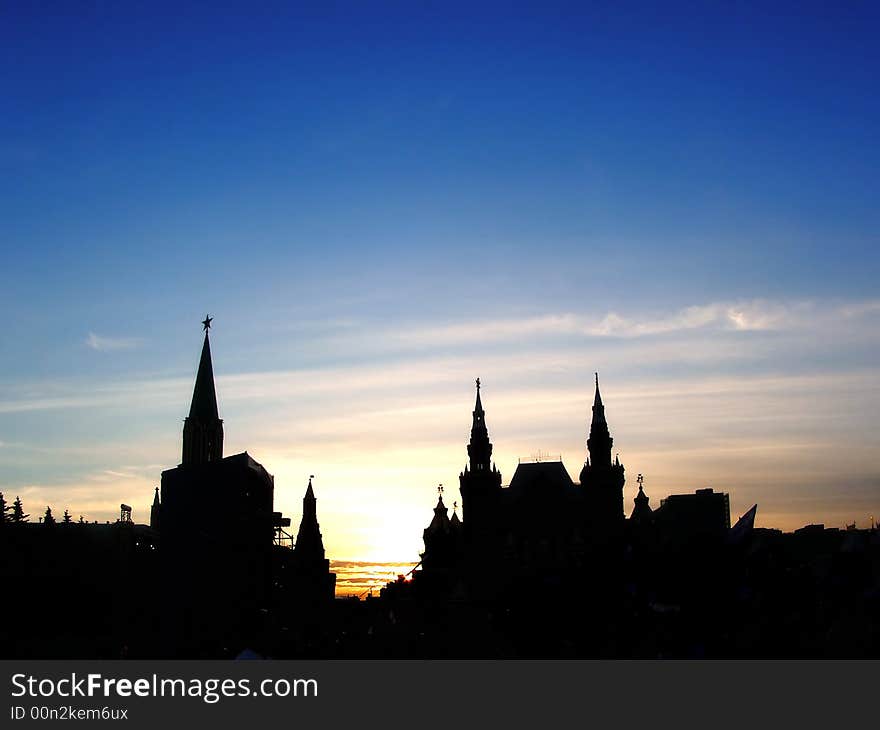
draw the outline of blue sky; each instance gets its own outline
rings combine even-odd
[[[880,490],[870,415],[877,408],[878,300],[878,10],[870,4],[754,3],[684,4],[586,3],[323,3],[227,3],[223,8],[159,3],[11,3],[0,9],[0,246],[0,301],[6,325],[0,348],[0,482],[6,490],[110,515],[121,494],[146,489],[178,458],[180,422],[187,408],[205,311],[215,316],[215,368],[230,448],[248,449],[273,472],[296,520],[302,479],[325,468],[324,528],[385,519],[377,505],[400,504],[402,519],[427,520],[432,483],[453,481],[462,460],[473,376],[483,377],[489,423],[508,435],[507,475],[523,449],[561,451],[576,475],[593,369],[607,375],[609,417],[623,459],[657,481],[657,498],[712,481],[731,492],[735,508],[778,502],[768,521],[865,519]],[[778,462],[744,453],[728,465],[725,454],[737,435],[722,426],[709,441],[704,420],[740,387],[754,394],[753,410],[777,414],[763,438],[781,449]],[[397,544],[381,549],[367,532],[338,557],[398,560],[419,548],[420,521]],[[675,385],[689,398],[707,394],[662,434],[671,407],[662,397]],[[812,475],[816,502],[793,510],[805,493],[786,483],[799,468]],[[824,452],[847,464],[845,477],[810,467]],[[764,426],[736,411],[737,428],[762,435]],[[399,400],[413,424],[382,420]],[[685,456],[697,443],[703,460],[690,474]],[[423,439],[407,456],[398,451],[412,433]],[[624,413],[615,429],[615,379]],[[359,419],[377,439],[356,439]],[[348,479],[371,487],[354,499]],[[334,432],[349,450],[343,467]],[[841,495],[835,479],[858,485]],[[411,465],[389,474],[389,459]]]

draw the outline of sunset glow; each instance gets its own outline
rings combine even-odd
[[[3,254],[0,295],[5,330],[0,347],[0,490],[36,517],[47,507],[92,521],[115,520],[124,501],[144,523],[162,471],[181,463],[181,436],[201,347],[200,321],[210,312],[214,372],[227,454],[247,451],[275,477],[275,506],[297,525],[308,477],[313,474],[319,522],[340,594],[362,595],[416,565],[441,482],[452,507],[464,463],[477,376],[496,462],[507,485],[520,458],[559,453],[574,479],[584,463],[594,372],[599,372],[615,450],[626,467],[625,510],[631,511],[639,472],[653,507],[665,496],[709,486],[729,494],[733,520],[757,503],[757,525],[791,530],[812,522],[867,525],[880,511],[880,345],[877,46],[870,27],[798,8],[757,25],[731,7],[673,22],[655,8],[636,14],[575,4],[564,11],[471,8],[447,15],[423,8],[374,16],[371,8],[213,11],[175,10],[175,23],[124,6],[46,14],[22,4],[2,11],[0,45],[19,70],[3,82],[0,205]]]

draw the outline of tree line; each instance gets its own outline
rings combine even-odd
[[[25,523],[29,522],[30,515],[24,512],[23,504],[19,496],[16,497],[11,507],[8,505],[2,492],[0,492],[0,527],[8,523]],[[52,513],[51,507],[47,506],[44,515],[41,519],[41,524],[51,525],[58,524]],[[61,519],[61,524],[71,524],[73,521],[68,509],[65,509],[63,517]],[[77,524],[85,524],[84,518],[81,514]]]

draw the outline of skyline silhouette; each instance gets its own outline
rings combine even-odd
[[[161,482],[152,495],[149,524],[137,524],[127,503],[113,523],[74,521],[68,509],[57,521],[49,505],[37,522],[30,522],[19,497],[10,509],[3,499],[0,526],[0,575],[13,588],[0,604],[0,633],[5,657],[40,658],[424,658],[873,657],[880,651],[876,611],[880,595],[880,529],[842,529],[812,523],[791,533],[756,527],[757,503],[732,525],[729,494],[708,488],[665,496],[652,506],[641,472],[635,479],[638,489],[629,509],[623,499],[626,468],[614,451],[613,429],[596,372],[584,465],[578,482],[573,480],[562,461],[542,454],[519,462],[507,486],[493,459],[494,445],[477,377],[466,465],[459,475],[460,502],[449,515],[442,482],[417,565],[383,586],[377,595],[336,596],[337,576],[327,555],[312,474],[304,493],[298,529],[276,506],[274,475],[246,451],[230,455],[225,449],[209,334],[211,319],[208,315],[188,414],[180,431],[180,464],[161,471]],[[52,622],[56,593],[76,590],[78,599],[61,622]]]
[[[645,478],[642,472],[630,478],[630,487],[627,493],[618,451],[612,450],[613,440],[609,433],[599,386],[599,373],[596,371],[591,421],[588,425],[587,450],[596,456],[591,467],[589,456],[576,485],[606,484],[603,468],[618,475],[608,477],[613,482],[611,504],[604,497],[590,507],[587,511],[595,516],[601,509],[634,520],[652,519],[650,502],[644,491]],[[191,462],[214,461],[223,457],[223,422],[219,414],[209,336],[213,318],[207,314],[202,323],[204,339],[195,377],[189,415],[184,421],[182,467]],[[489,440],[481,398],[482,380],[478,377],[476,381],[476,406],[472,414],[471,441],[467,448],[471,470],[482,468],[490,470],[505,496],[523,491],[517,483],[533,480],[525,471],[539,469],[542,475],[548,469],[558,469],[566,483],[572,482],[560,455],[554,456],[539,450],[527,457],[517,459],[517,472],[524,476],[504,479],[495,466],[492,444]],[[397,562],[382,562],[330,556],[324,568],[332,570],[337,563],[342,569],[344,577],[337,595],[349,595],[362,598],[381,588],[401,575],[408,575],[423,565],[424,557],[420,549],[418,556],[404,556]],[[449,525],[449,508],[443,504],[443,484],[439,483],[440,500],[436,508],[434,520],[425,532],[424,545],[428,545],[428,534],[437,524]],[[13,507],[11,499],[4,498],[4,509],[9,511],[8,520],[27,522],[30,516],[25,514],[18,494]],[[316,526],[312,488],[313,473],[309,478],[306,502],[311,495],[311,516],[306,509],[301,515],[300,534],[309,520]],[[463,486],[461,496],[455,498],[452,509],[452,520],[455,525],[468,502]],[[158,527],[158,512],[161,507],[158,487],[156,487],[147,523]],[[43,516],[30,521],[42,524],[56,523],[49,504]],[[742,516],[749,516],[749,524],[754,525],[760,512],[757,503]],[[873,513],[867,526],[854,520],[838,527],[874,527]],[[731,526],[729,494],[724,494],[727,528]],[[655,495],[653,510],[669,500],[669,495]],[[63,522],[77,521],[65,507]],[[324,560],[324,549],[318,534],[320,550],[319,562]],[[128,514],[127,519],[131,520],[132,508],[122,503]],[[696,489],[696,494],[712,492],[711,488]],[[373,569],[361,572],[357,569],[361,564]],[[602,491],[593,486],[588,491],[598,494]],[[147,514],[147,510],[138,508],[137,513]],[[488,511],[498,512],[501,507],[497,506]],[[78,522],[82,524],[84,518],[80,513]],[[825,523],[820,519],[809,524]],[[776,525],[764,526],[778,529]],[[682,497],[672,496],[673,501]]]
[[[343,0],[331,5],[225,3],[222,8],[80,3],[52,9],[22,2],[0,6],[0,44],[12,70],[1,82],[8,113],[0,117],[0,311],[0,490],[32,515],[115,522],[122,502],[145,524],[160,472],[183,456],[174,424],[188,417],[199,347],[192,331],[210,309],[224,453],[249,453],[272,469],[277,509],[295,520],[309,474],[314,474],[325,550],[354,592],[350,565],[417,562],[438,482],[450,487],[462,471],[476,376],[491,407],[495,462],[505,482],[534,454],[558,455],[574,480],[580,475],[596,370],[613,411],[614,446],[627,470],[623,504],[633,504],[638,472],[651,499],[709,488],[729,495],[733,520],[758,503],[757,526],[792,531],[810,523],[866,527],[880,510],[880,435],[875,422],[880,405],[880,208],[876,203],[880,7],[863,3],[840,8],[812,2],[710,4],[556,2],[404,5]]]
[[[2,87],[11,112],[0,119],[0,217],[4,250],[0,289],[5,335],[0,342],[0,487],[42,514],[48,504],[102,521],[115,520],[119,501],[139,507],[180,447],[167,425],[185,417],[197,347],[191,332],[207,307],[216,318],[217,385],[230,453],[250,449],[274,469],[284,514],[298,513],[302,481],[313,472],[322,492],[328,552],[342,560],[403,561],[421,550],[419,534],[385,527],[420,522],[437,483],[456,480],[473,379],[480,376],[492,405],[499,470],[511,476],[519,459],[540,452],[561,454],[572,474],[579,473],[583,433],[596,369],[612,394],[622,461],[643,473],[650,493],[668,494],[712,487],[729,492],[735,516],[760,501],[758,524],[792,530],[811,522],[866,525],[877,508],[880,323],[877,171],[880,167],[877,34],[880,14],[871,4],[841,9],[810,3],[716,5],[559,3],[412,7],[345,1],[328,6],[227,4],[208,13],[195,7],[75,5],[50,12],[26,2],[0,8],[0,44],[14,64]]]

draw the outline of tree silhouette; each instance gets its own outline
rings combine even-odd
[[[0,525],[4,524],[12,519],[7,513],[10,509],[6,502],[2,492],[0,492]]]
[[[78,524],[85,524],[84,518],[81,514],[78,521]]]
[[[71,517],[68,510],[66,509],[65,509],[62,522],[65,524],[70,524],[71,522]]]
[[[24,514],[22,503],[19,496],[17,496],[13,504],[13,511],[11,521],[16,523],[27,522],[30,514]]]
[[[51,507],[47,506],[45,515],[43,520],[44,524],[51,525],[57,524],[52,514]]]

